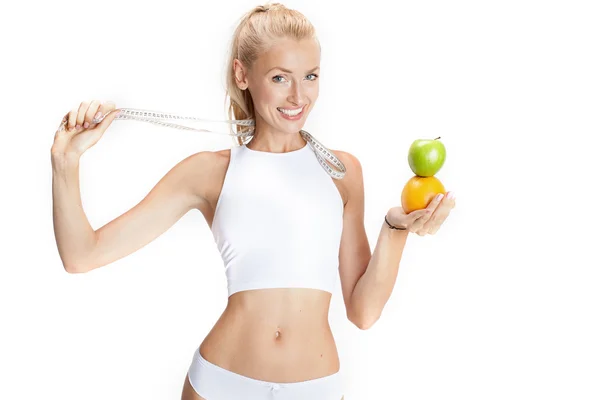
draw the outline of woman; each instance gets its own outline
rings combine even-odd
[[[202,212],[211,229],[225,265],[229,295],[227,307],[194,355],[183,385],[182,400],[268,399],[297,400],[342,400],[344,393],[337,348],[328,323],[329,302],[339,272],[348,319],[361,329],[368,329],[378,318],[392,291],[408,232],[420,234],[435,233],[454,205],[454,199],[432,200],[427,209],[405,214],[400,206],[388,210],[373,256],[364,229],[364,197],[361,164],[350,152],[332,151],[346,167],[344,179],[333,179],[317,161],[301,130],[317,99],[319,90],[320,47],[312,25],[302,14],[278,4],[257,7],[244,16],[234,34],[227,78],[231,115],[238,119],[254,119],[256,128],[250,142],[226,150],[200,152],[187,157],[167,173],[137,206],[94,232],[81,208],[77,178],[78,161],[82,153],[97,142],[117,114],[114,103],[84,102],[65,117],[65,129],[57,132],[52,150],[55,230],[60,255],[67,272],[84,273],[126,256],[154,240],[194,207]],[[107,114],[97,125],[93,117]]]

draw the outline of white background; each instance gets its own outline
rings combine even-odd
[[[363,332],[346,320],[339,286],[333,297],[330,318],[347,383],[346,400],[381,399],[600,399],[600,277],[598,255],[598,148],[600,92],[600,14],[593,1],[527,1],[331,2],[306,0],[283,3],[304,13],[315,24],[322,47],[321,95],[304,128],[328,147],[352,152],[363,164],[366,197],[365,226],[373,250],[386,210],[399,204],[402,187],[412,175],[405,156],[413,139],[442,137],[448,160],[436,176],[457,196],[457,206],[435,236],[409,236],[395,288],[379,322]],[[160,237],[134,254],[85,275],[66,274],[60,260],[53,234],[50,150],[55,130],[65,114],[84,100],[113,100],[118,107],[142,108],[224,120],[224,75],[226,50],[238,17],[259,3],[251,1],[135,1],[35,1],[1,6],[0,15],[2,50],[2,157],[0,315],[0,399],[178,399],[192,355],[227,304],[226,282],[221,259],[201,212],[191,211]],[[117,121],[80,160],[82,205],[95,230],[137,204],[169,169],[193,152],[230,148],[234,141],[226,135],[182,131],[134,121]]]

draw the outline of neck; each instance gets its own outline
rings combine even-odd
[[[261,130],[257,128],[252,139],[246,146],[252,150],[276,153],[283,153],[298,150],[302,148],[307,144],[306,141],[299,132],[293,133],[280,132],[275,132],[271,130]]]

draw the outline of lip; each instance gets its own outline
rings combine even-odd
[[[289,116],[283,113],[278,110],[278,112],[284,119],[293,121],[301,119],[304,113],[306,106],[305,104],[302,108],[302,110],[298,115],[291,117],[293,116]]]

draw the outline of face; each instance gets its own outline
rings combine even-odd
[[[314,39],[310,39],[299,41],[292,39],[281,39],[260,56],[249,70],[236,59],[234,63],[237,84],[240,89],[246,89],[250,91],[254,104],[256,116],[256,128],[262,130],[268,129],[276,132],[291,133],[297,133],[303,126],[318,97],[319,91],[319,82],[320,50],[318,42]]]

